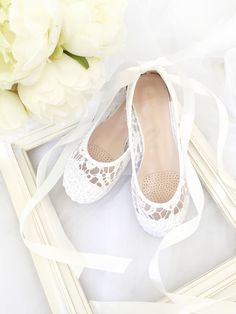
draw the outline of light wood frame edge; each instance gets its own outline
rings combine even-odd
[[[50,125],[34,130],[13,144],[1,143],[0,150],[0,169],[5,181],[17,215],[19,216],[21,211],[34,192],[35,188],[35,175],[27,153],[30,150],[57,138],[65,134],[70,130],[74,128],[76,123],[60,126]],[[77,279],[71,270],[69,266],[52,261],[47,260],[32,254],[32,258],[37,271],[50,307],[53,313],[59,314],[71,313],[92,314],[92,310],[84,292]],[[204,184],[221,210],[232,225],[236,228],[236,216],[234,211],[236,202],[235,191],[228,189],[219,177],[216,170],[214,155],[209,145],[199,130],[195,127],[193,131],[189,152],[193,162]],[[59,220],[49,198],[47,198],[39,204],[32,217],[32,229],[30,231],[35,241],[39,241],[56,245],[71,246],[63,230]],[[182,293],[189,293],[198,296],[211,296],[218,293],[228,287],[230,283],[235,282],[236,258],[235,257],[181,288],[178,291]]]

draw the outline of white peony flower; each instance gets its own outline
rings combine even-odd
[[[90,67],[87,70],[72,58],[64,54],[58,59],[53,61],[49,61],[45,67],[39,80],[34,84],[30,86],[18,85],[18,92],[20,97],[26,108],[36,116],[46,121],[54,122],[56,120],[65,118],[71,115],[75,116],[75,114],[79,115],[85,110],[88,99],[96,89],[100,87],[104,81],[103,63],[97,59],[91,58],[88,59]]]
[[[0,90],[0,129],[10,130],[11,129],[15,129],[23,125],[26,120],[27,116],[27,114],[24,107],[16,93],[10,91],[6,91]]]
[[[36,80],[39,76],[43,66],[56,47],[61,31],[61,6],[59,0],[0,0],[0,87],[10,89],[13,84],[20,81],[26,84],[30,84]]]
[[[102,56],[114,50],[118,46],[119,46],[123,37],[123,13],[126,1],[122,0],[63,0],[65,4],[64,11],[64,16],[62,34],[64,43],[63,46],[65,49],[73,54],[81,56]]]

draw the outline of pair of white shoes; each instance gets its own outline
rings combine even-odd
[[[162,75],[159,70],[154,68],[150,71],[143,71],[135,82],[126,87],[121,89],[111,103],[107,111],[101,115],[90,131],[80,142],[67,163],[64,174],[63,184],[68,195],[75,201],[79,203],[91,203],[101,198],[110,191],[119,179],[131,159],[132,166],[131,189],[134,209],[138,221],[145,231],[154,236],[162,237],[174,227],[182,223],[186,215],[189,197],[185,176],[185,163],[179,129],[180,119],[177,106],[175,92],[167,78]]]

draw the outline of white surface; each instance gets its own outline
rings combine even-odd
[[[235,42],[225,24],[236,11],[236,5],[235,0],[218,1],[214,0],[181,0],[177,1],[165,0],[151,0],[144,1],[130,0],[127,13],[128,34],[126,44],[118,54],[108,60],[107,67],[111,72],[124,61],[128,61],[152,58],[164,55],[172,55],[188,48],[188,56],[198,55],[202,58],[182,62],[183,68],[193,76],[199,78],[213,89],[226,100],[228,96],[225,87],[225,74],[222,64],[224,53],[228,48],[236,46]],[[92,271],[86,271],[82,276],[82,283],[89,297],[95,300],[141,300],[152,301],[157,299],[159,295],[152,283],[148,280],[147,271],[148,259],[158,244],[158,240],[147,235],[141,230],[134,217],[129,192],[129,169],[119,183],[110,194],[95,204],[84,206],[80,206],[74,203],[65,195],[62,187],[59,183],[52,193],[52,197],[63,225],[68,235],[80,250],[98,252],[129,256],[134,258],[133,266],[128,269],[127,276],[115,275]],[[2,253],[0,260],[0,313],[22,313],[26,314],[37,313],[50,313],[48,307],[28,253],[21,242],[19,235],[17,221],[4,184],[0,182],[0,233]],[[208,199],[200,228],[192,238],[163,254],[163,275],[169,289],[176,288],[183,283],[194,278],[235,254],[236,242],[235,232],[224,219],[212,201]],[[215,138],[216,122],[213,104],[201,100],[198,104],[198,119],[211,140]],[[234,158],[236,151],[235,143],[236,127],[232,125],[232,131],[226,151],[227,162],[236,173]],[[209,33],[218,35],[214,42],[208,40],[203,44],[198,44],[198,49],[190,49],[193,45],[207,37]],[[31,153],[35,166],[41,155],[48,147],[44,147]]]
[[[0,175],[0,245],[1,249],[0,262],[0,313],[7,314],[34,314],[50,313],[47,302],[45,298],[43,290],[40,285],[37,274],[35,270],[29,254],[20,237],[18,220],[13,207],[9,198],[7,190]]]

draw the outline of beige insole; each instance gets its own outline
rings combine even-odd
[[[88,151],[91,157],[95,160],[102,162],[109,162],[113,161],[117,159],[124,153],[125,145],[127,141],[128,135],[128,131],[127,127],[125,107],[125,103],[123,103],[113,115],[103,122],[95,129],[90,138],[88,144]]]
[[[144,154],[138,175],[138,180],[143,193],[150,200],[154,202],[163,203],[169,201],[176,191],[179,181],[179,163],[178,152],[172,130],[169,103],[170,102],[168,90],[162,78],[156,73],[146,73],[140,77],[137,83],[134,95],[134,109],[139,121],[144,140]]]

